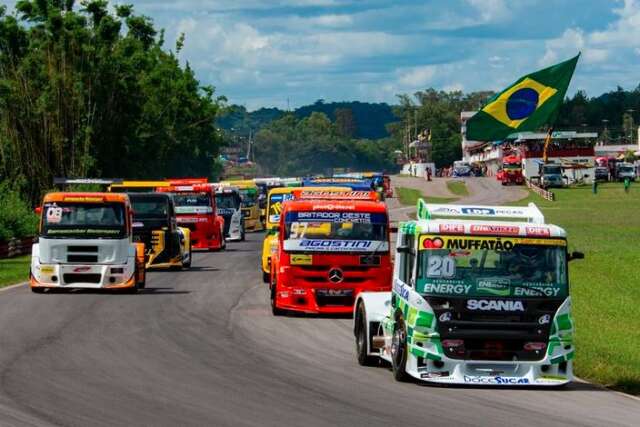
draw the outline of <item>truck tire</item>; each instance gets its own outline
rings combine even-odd
[[[189,261],[182,264],[184,268],[189,268],[191,267],[193,254],[192,249],[192,244],[190,241],[189,246],[189,251],[188,249],[189,257]]]
[[[406,372],[407,353],[406,330],[403,319],[402,318],[398,318],[395,323],[391,346],[391,354],[393,375],[395,380],[401,382],[405,382],[410,378]]]
[[[146,286],[146,271],[143,267],[142,272],[142,280],[138,281],[137,286],[138,289],[144,289]]]
[[[366,319],[366,314],[364,305],[361,301],[356,312],[355,325],[355,337],[356,351],[358,363],[362,366],[373,366],[378,359],[367,354],[368,341]]]
[[[265,283],[269,283],[270,281],[270,273],[263,272],[262,275],[264,284]]]
[[[271,286],[270,297],[271,302],[272,314],[275,316],[282,316],[285,312],[285,311],[277,307],[276,306],[276,284],[272,282]]]

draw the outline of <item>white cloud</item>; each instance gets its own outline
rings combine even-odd
[[[437,71],[437,67],[432,65],[428,65],[430,66],[417,67],[404,72],[399,76],[398,81],[402,86],[412,87],[412,88],[416,89],[422,88],[430,83],[433,79]]]
[[[483,23],[496,22],[505,20],[511,16],[510,8],[504,0],[467,0],[467,3],[474,8],[479,13]],[[513,2],[509,2],[510,6]]]

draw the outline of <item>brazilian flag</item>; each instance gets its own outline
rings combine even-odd
[[[555,120],[555,116],[561,105],[575,69],[580,54],[564,62],[552,66],[522,77],[513,84],[492,98],[480,111],[467,121],[466,128],[466,136],[467,140],[484,141],[490,141],[503,140],[514,132],[533,131]]]

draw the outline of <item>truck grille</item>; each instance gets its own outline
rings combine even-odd
[[[72,273],[63,274],[63,279],[66,284],[81,283],[92,283],[96,284],[101,282],[101,274],[88,274]]]

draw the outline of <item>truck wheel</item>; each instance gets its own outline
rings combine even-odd
[[[241,234],[240,241],[245,241],[245,231],[244,226],[241,231]]]
[[[407,354],[406,331],[403,320],[400,317],[396,322],[392,338],[391,349],[392,368],[394,377],[396,381],[403,382],[407,381],[409,377],[406,371]]]
[[[142,278],[140,281],[139,280],[137,285],[138,289],[144,289],[146,286],[146,269],[145,271],[143,267],[142,272]]]
[[[226,250],[226,239],[224,235],[224,230],[222,229],[220,230],[221,246],[221,250]]]
[[[271,287],[270,298],[271,302],[272,314],[275,316],[281,316],[284,314],[284,310],[281,309],[276,307],[276,284],[272,282]]]
[[[186,268],[190,268],[192,263],[192,259],[193,255],[192,250],[192,245],[190,241],[188,253],[189,253],[189,261],[183,263],[183,267]]]
[[[269,283],[270,281],[270,273],[263,272],[262,274],[263,278],[263,282],[265,283]]]
[[[356,312],[355,327],[355,334],[356,350],[358,363],[362,366],[373,366],[378,359],[367,354],[368,340],[367,332],[366,315],[363,303],[360,303]]]

